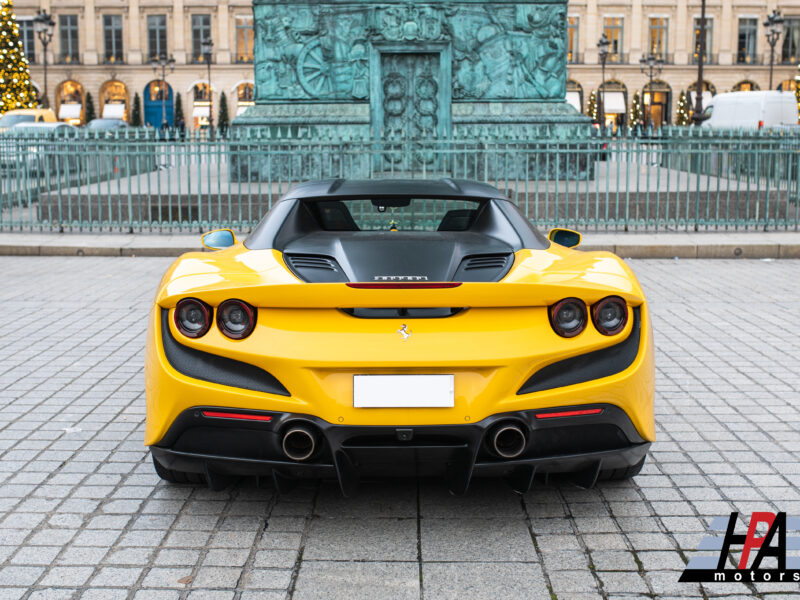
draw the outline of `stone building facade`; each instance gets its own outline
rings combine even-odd
[[[314,89],[314,58],[340,57],[331,75],[332,94],[347,94],[359,110],[338,105],[338,110],[375,111],[370,105],[370,70],[379,66],[368,45],[339,46],[312,31],[318,25],[291,8],[296,2],[279,3],[287,13],[258,33],[270,42],[256,45],[252,0],[44,0],[16,0],[15,6],[36,87],[43,89],[42,46],[33,32],[32,19],[38,9],[48,10],[56,22],[56,32],[48,48],[48,95],[51,103],[65,120],[81,121],[86,91],[92,93],[98,115],[130,117],[134,92],[142,98],[144,120],[157,125],[164,110],[171,121],[176,96],[179,92],[188,128],[206,125],[209,109],[207,65],[198,46],[204,36],[214,41],[210,88],[216,115],[220,92],[226,92],[231,116],[241,113],[272,85],[274,91],[286,83],[284,70],[302,58],[306,67],[301,78],[279,93],[303,95]],[[565,28],[556,23],[541,25],[532,13],[530,23],[517,21],[518,15],[497,14],[498,23],[471,23],[454,14],[441,21],[422,14],[423,27],[415,31],[392,31],[390,17],[382,44],[402,46],[411,37],[427,43],[436,55],[439,43],[471,57],[477,49],[484,53],[479,60],[455,61],[448,84],[432,69],[433,80],[449,88],[455,102],[451,119],[467,118],[458,111],[468,109],[457,97],[484,97],[485,107],[475,105],[469,110],[502,111],[515,100],[507,92],[511,84],[530,99],[547,100],[565,91],[568,102],[585,112],[589,93],[602,85],[596,44],[604,30],[613,43],[605,75],[607,119],[622,123],[635,90],[641,92],[655,122],[673,122],[679,92],[693,89],[696,73],[697,20],[700,12],[699,1],[634,0],[622,3],[572,0],[558,13],[565,18]],[[800,56],[800,5],[795,1],[755,3],[750,0],[722,0],[707,7],[709,27],[705,74],[707,93],[744,89],[768,89],[770,51],[762,22],[776,7],[786,19],[785,33],[775,48],[773,88],[792,86]],[[524,71],[529,44],[523,39],[541,37],[536,43],[552,55],[554,39],[567,64],[567,87],[544,92],[524,88],[526,78],[504,71],[486,72],[486,65],[511,54]],[[641,56],[650,52],[659,55],[666,63],[650,91],[638,64]],[[166,74],[166,87],[148,62],[156,54],[172,55],[176,62],[174,71]],[[442,42],[452,24],[472,35],[463,48]],[[261,51],[268,68],[261,74],[255,73],[253,62]],[[431,1],[427,5],[444,10],[456,3]],[[550,64],[556,57],[536,56],[535,64]],[[504,32],[494,49],[491,45],[499,27]],[[283,27],[285,17],[292,17],[297,25]],[[368,27],[349,18],[347,27]],[[307,113],[313,113],[314,103],[305,98]],[[255,15],[267,5],[256,0]],[[280,46],[288,56],[271,55]],[[303,18],[311,29],[303,32]],[[256,90],[256,79],[266,82]],[[282,41],[282,34],[297,38]],[[404,3],[397,7],[420,6]]]

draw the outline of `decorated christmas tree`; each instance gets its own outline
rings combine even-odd
[[[182,104],[182,99],[180,93],[176,93],[175,98],[174,121],[174,126],[180,128],[185,126],[185,119]]]
[[[19,29],[14,14],[11,0],[0,0],[0,113],[15,109],[35,107],[38,102],[36,92],[31,83],[28,62],[24,55],[22,46],[19,36]]]
[[[86,92],[85,109],[85,122],[87,123],[96,118],[96,113],[93,98],[90,92]]]
[[[800,114],[800,75],[799,75],[795,77],[795,95],[798,107],[799,112]],[[798,70],[800,70],[800,66],[798,66]],[[800,118],[799,116],[799,120],[800,122]]]
[[[596,91],[592,90],[590,94],[587,106],[587,114],[594,122],[598,122],[598,108]]]
[[[134,96],[132,113],[131,118],[131,125],[135,127],[140,127],[142,124],[141,103],[140,98],[137,91]]]
[[[218,123],[218,133],[223,136],[225,136],[229,127],[230,122],[228,110],[228,106],[226,94],[223,91],[220,96]]]
[[[633,96],[629,113],[629,128],[644,127],[644,112],[639,93],[635,92]]]
[[[675,123],[680,126],[685,126],[690,124],[690,114],[687,95],[685,91],[681,91],[678,101],[676,118]]]

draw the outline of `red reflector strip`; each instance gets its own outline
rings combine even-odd
[[[359,289],[432,289],[453,288],[461,286],[461,282],[372,282],[366,283],[345,283],[349,287]]]
[[[542,419],[563,417],[578,416],[598,414],[602,413],[604,409],[598,408],[589,409],[566,411],[560,412],[542,413],[536,414],[536,419]]]
[[[239,413],[208,411],[202,411],[202,415],[206,417],[235,419],[244,420],[263,421],[267,422],[272,420],[272,416],[262,415],[256,415]]]

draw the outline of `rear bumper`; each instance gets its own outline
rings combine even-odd
[[[288,481],[299,478],[336,478],[346,496],[354,491],[360,477],[377,475],[416,476],[423,475],[444,476],[452,493],[464,493],[473,476],[505,477],[520,492],[529,488],[536,473],[571,473],[579,484],[590,488],[601,470],[629,467],[644,459],[650,444],[641,437],[625,412],[613,404],[579,405],[580,410],[601,409],[598,414],[543,419],[553,409],[512,412],[494,415],[474,424],[410,426],[406,427],[334,425],[316,417],[301,414],[254,411],[237,412],[271,419],[256,421],[204,416],[204,411],[226,411],[215,407],[195,407],[181,414],[158,445],[150,446],[154,456],[165,468],[205,474],[211,486],[224,485],[227,475],[273,476],[279,488]],[[488,435],[501,423],[516,423],[526,434],[526,447],[519,457],[508,460],[494,456],[488,445]],[[319,448],[308,461],[296,462],[285,456],[281,448],[282,435],[291,426],[301,424],[319,433]]]

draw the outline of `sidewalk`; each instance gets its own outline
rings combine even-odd
[[[775,232],[679,233],[666,232],[662,233],[586,233],[583,239],[582,250],[607,250],[626,258],[800,258],[800,232]],[[0,233],[0,255],[71,256],[155,256],[174,257],[184,252],[202,250],[199,234],[162,235],[138,234]]]

